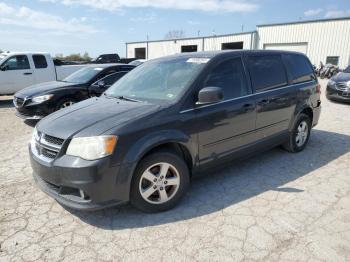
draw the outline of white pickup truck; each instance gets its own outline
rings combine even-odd
[[[87,65],[69,65],[55,66],[55,65],[49,53],[44,53],[10,52],[12,53],[0,53],[0,95],[11,95],[24,88],[39,83],[58,80],[62,80],[69,75],[86,66]]]

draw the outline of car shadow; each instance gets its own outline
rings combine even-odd
[[[12,108],[14,107],[13,102],[13,98],[11,97],[5,96],[7,97],[1,97],[0,95],[0,108]]]
[[[163,213],[147,214],[141,212],[129,205],[92,212],[85,212],[66,209],[84,222],[97,227],[109,230],[120,230],[130,228],[139,228],[182,221],[221,211],[228,207],[232,207],[243,201],[248,200],[266,192],[282,194],[300,194],[305,190],[301,187],[297,189],[287,184],[306,175],[313,176],[312,172],[324,166],[350,151],[350,137],[342,134],[318,130],[313,130],[309,143],[303,152],[296,154],[288,153],[280,148],[276,148],[243,161],[235,162],[217,171],[198,178],[193,181],[191,188],[180,204],[173,209]]]

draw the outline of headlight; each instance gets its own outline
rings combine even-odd
[[[53,96],[53,94],[49,94],[47,95],[37,96],[32,98],[32,101],[36,103],[41,103],[45,101],[50,100]]]
[[[117,137],[109,135],[107,136],[85,137],[77,138],[73,138],[70,143],[67,150],[66,154],[68,155],[80,157],[86,160],[94,160],[99,159],[112,154],[116,145],[117,141]]]
[[[350,81],[347,82],[347,87],[349,87],[350,89]]]

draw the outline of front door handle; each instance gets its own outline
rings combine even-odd
[[[24,73],[24,75],[32,75],[32,73],[31,72],[28,72]]]

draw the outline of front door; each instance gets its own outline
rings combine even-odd
[[[16,55],[8,58],[2,65],[2,69],[0,72],[0,94],[11,94],[16,92],[20,90],[33,84],[34,82],[33,70],[30,67],[27,55]]]
[[[213,160],[219,159],[229,155],[239,148],[254,141],[254,133],[256,117],[255,104],[254,100],[251,94],[251,90],[248,84],[242,61],[240,57],[236,57],[221,62],[213,66],[210,72],[201,85],[202,88],[213,86],[222,88],[224,96],[223,100],[217,103],[200,106],[196,108],[196,121],[198,133],[199,155],[200,164],[207,164]]]

